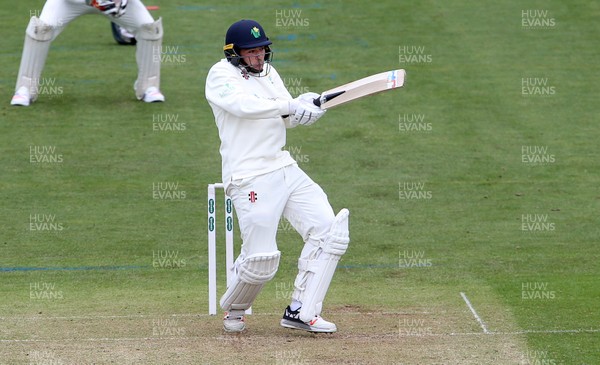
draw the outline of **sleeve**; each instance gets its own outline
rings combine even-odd
[[[205,93],[206,97],[209,102],[230,113],[238,117],[252,119],[260,119],[278,117],[289,114],[289,102],[287,98],[264,98],[247,92],[241,84],[240,78],[234,73],[224,67],[221,62],[212,67],[208,74],[206,82]]]

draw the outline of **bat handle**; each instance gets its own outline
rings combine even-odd
[[[322,103],[321,101],[322,97],[318,97],[313,100],[313,104],[318,107],[320,107]]]
[[[344,91],[338,91],[340,92],[336,92],[328,94],[321,95],[320,97],[314,99],[313,102],[317,107],[319,107],[326,102],[346,92]]]

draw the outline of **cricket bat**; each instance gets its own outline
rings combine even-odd
[[[327,109],[338,106],[369,95],[402,87],[404,84],[406,73],[404,69],[398,69],[384,72],[363,78],[346,84],[327,91],[323,92],[319,98],[314,99],[314,104],[322,109]]]

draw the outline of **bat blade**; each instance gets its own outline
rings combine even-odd
[[[402,87],[404,84],[406,73],[404,69],[398,69],[384,72],[366,77],[321,93],[321,109],[327,109],[341,105],[366,96],[375,94],[380,92],[387,91]],[[330,95],[335,95],[335,97],[326,98]]]

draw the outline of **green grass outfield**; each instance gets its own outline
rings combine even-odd
[[[43,1],[21,1],[1,4],[0,81],[0,364],[60,363],[65,364],[220,364],[247,363],[427,364],[600,364],[600,267],[600,155],[598,148],[599,3],[587,1],[251,1],[189,2],[157,0],[145,4],[161,6],[152,15],[164,17],[162,84],[167,103],[147,105],[134,99],[132,85],[136,75],[135,48],[115,44],[107,20],[95,15],[77,19],[53,42],[43,76],[47,89],[29,108],[10,107],[28,19],[41,10]],[[324,316],[337,320],[339,332],[331,337],[307,336],[278,329],[278,317],[289,300],[301,241],[282,221],[279,242],[283,257],[279,272],[256,301],[246,337],[232,338],[221,334],[219,317],[207,317],[206,185],[221,179],[217,131],[203,91],[207,71],[222,55],[221,49],[226,28],[240,18],[258,19],[273,42],[274,63],[293,94],[325,90],[370,74],[401,67],[408,71],[405,88],[330,110],[315,126],[289,130],[287,147],[311,177],[325,189],[336,211],[346,206],[351,212],[351,247],[342,260],[327,299]]]

